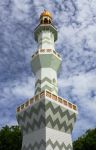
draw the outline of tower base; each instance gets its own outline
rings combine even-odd
[[[46,127],[28,134],[24,136],[23,137],[22,150],[73,150],[72,143],[71,135],[66,133],[60,132],[56,130]]]
[[[22,149],[23,150],[73,150],[72,143],[71,135],[75,121],[76,121],[76,115],[77,113],[76,106],[65,100],[47,91],[43,91],[45,92],[42,92],[38,95],[28,101],[24,104],[17,108],[17,119],[22,131],[23,136]]]

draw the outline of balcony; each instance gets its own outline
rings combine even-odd
[[[43,91],[37,95],[33,97],[27,101],[23,104],[18,107],[16,111],[18,112],[16,113],[18,113],[27,108],[33,104],[34,104],[38,101],[42,100],[42,99],[47,97],[48,98],[53,100],[61,104],[63,105],[61,106],[65,106],[75,111],[77,111],[77,106],[66,100],[58,96],[53,94],[47,90],[46,90],[44,91]]]

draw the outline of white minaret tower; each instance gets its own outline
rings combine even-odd
[[[57,95],[58,91],[57,82],[57,72],[59,69],[61,62],[61,58],[59,54],[55,51],[55,42],[57,39],[57,31],[55,27],[53,26],[52,22],[52,18],[51,14],[47,11],[46,10],[41,14],[40,19],[40,23],[36,28],[34,33],[35,37],[36,42],[37,40],[38,46],[38,50],[32,57],[32,68],[34,73],[36,77],[35,90],[35,94],[37,94],[46,89],[53,93]]]
[[[61,58],[60,56],[55,50],[54,42],[57,40],[57,31],[52,22],[52,16],[48,11],[44,10],[44,11],[40,16],[40,23],[36,28],[34,32],[35,38],[38,44],[38,49],[32,57],[32,66],[33,74],[34,72],[36,78],[35,87],[35,92],[34,97],[30,99],[26,102],[17,108],[17,114],[16,112],[17,119],[22,131],[23,139],[22,146],[22,150],[73,150],[72,143],[71,135],[78,111],[77,110],[77,106],[66,100],[58,96],[57,75],[57,73],[59,70],[61,62]]]

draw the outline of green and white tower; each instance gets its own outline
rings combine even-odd
[[[16,116],[20,127],[21,127],[23,139],[22,144],[22,150],[73,150],[71,134],[73,129],[74,124],[76,120],[76,116],[78,113],[77,108],[78,107],[67,100],[66,100],[58,95],[57,74],[59,70],[61,62],[61,58],[59,54],[55,51],[55,42],[57,39],[57,31],[52,22],[52,16],[48,11],[44,10],[44,11],[40,16],[40,23],[36,28],[34,32],[35,40],[37,41],[38,45],[38,49],[34,54],[32,57],[32,69],[34,74],[36,78],[35,85],[35,92],[34,97],[33,97],[17,108]]]

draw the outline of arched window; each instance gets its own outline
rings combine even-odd
[[[46,17],[44,20],[44,24],[48,24],[48,19]]]

